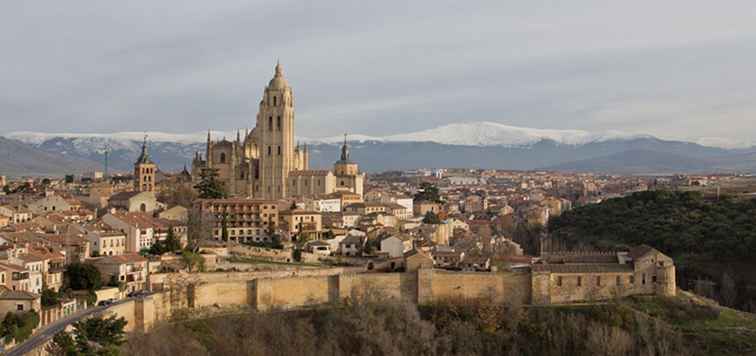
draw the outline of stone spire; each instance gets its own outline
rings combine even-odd
[[[282,65],[278,61],[275,67],[275,72],[274,76],[270,81],[268,87],[270,89],[277,89],[281,90],[289,87],[288,83],[284,77]]]
[[[347,135],[345,132],[344,137],[344,141],[343,145],[341,149],[341,154],[340,161],[344,162],[348,162],[349,160],[349,150],[347,142]]]
[[[151,159],[150,159],[147,147],[147,140],[148,136],[146,135],[145,134],[144,138],[140,156],[139,156],[137,160],[137,164],[148,164],[152,163]]]

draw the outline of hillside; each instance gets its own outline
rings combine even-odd
[[[57,175],[69,173],[81,173],[97,166],[97,164],[89,160],[79,157],[74,157],[62,154],[53,150],[49,151],[41,150],[25,143],[18,141],[0,137],[0,175],[11,176],[34,176]]]
[[[700,194],[688,192],[650,191],[633,194],[628,197],[607,200],[601,203],[577,208],[552,219],[549,223],[550,238],[568,248],[587,246],[602,249],[614,249],[643,244],[652,246],[675,258],[678,272],[678,286],[686,288],[698,288],[697,281],[702,279],[714,282],[710,293],[726,305],[748,310],[756,310],[756,296],[753,291],[756,284],[756,262],[753,258],[756,254],[756,200],[723,199],[719,201],[706,201]],[[724,299],[725,290],[732,295]]]
[[[718,306],[684,294],[679,297],[670,299],[643,297],[619,300],[604,304],[533,307],[494,304],[484,300],[446,300],[419,307],[387,299],[354,300],[350,303],[306,310],[266,313],[248,311],[230,315],[180,321],[160,326],[147,334],[132,335],[122,350],[122,354],[165,355],[177,354],[208,355],[425,355],[603,355],[753,355],[756,350],[756,317]]]

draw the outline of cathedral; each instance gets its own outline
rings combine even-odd
[[[265,88],[259,106],[255,128],[245,133],[243,140],[238,130],[235,141],[221,140],[215,142],[208,131],[205,157],[197,152],[192,163],[192,177],[197,181],[202,170],[210,169],[215,170],[229,195],[259,199],[279,199],[291,197],[316,197],[338,192],[348,192],[362,195],[365,175],[359,172],[358,165],[350,159],[346,136],[341,151],[341,158],[335,163],[334,170],[309,170],[309,151],[306,145],[295,144],[294,127],[294,98],[292,90],[284,76],[280,63],[275,66],[275,74]]]

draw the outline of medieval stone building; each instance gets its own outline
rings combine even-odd
[[[241,139],[239,131],[234,141],[222,140],[214,142],[208,131],[206,153],[204,159],[199,152],[195,156],[192,166],[192,177],[197,180],[202,170],[209,169],[215,170],[229,195],[259,199],[279,199],[297,196],[309,197],[341,191],[346,191],[362,195],[364,174],[360,174],[356,163],[350,161],[346,139],[342,151],[342,156],[335,166],[335,173],[325,170],[309,170],[309,152],[306,145],[295,144],[294,127],[294,98],[292,90],[284,77],[281,65],[277,63],[274,76],[264,90],[256,120],[256,126]]]
[[[135,190],[139,192],[151,192],[155,191],[155,181],[157,170],[157,166],[150,158],[147,148],[147,138],[146,135],[142,147],[141,153],[134,165]]]

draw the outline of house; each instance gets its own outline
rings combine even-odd
[[[398,258],[404,256],[404,253],[412,249],[413,245],[413,240],[410,236],[404,235],[391,235],[381,239],[380,244],[380,252],[387,254],[389,258]]]
[[[149,249],[155,241],[155,222],[151,215],[144,213],[118,213],[110,214],[103,216],[102,221],[112,229],[121,231],[126,234],[126,252],[133,253],[137,253],[143,249]]]
[[[5,280],[2,284],[15,291],[31,291],[32,283],[30,279],[30,272],[22,266],[8,263],[0,263],[0,267],[5,273],[0,278],[5,279]]]
[[[317,233],[322,231],[322,216],[320,212],[295,209],[295,210],[280,211],[279,215],[281,220],[281,227],[291,234],[304,233]]]
[[[491,263],[490,257],[480,256],[466,256],[461,262],[459,266],[462,270],[467,271],[490,271]]]
[[[27,207],[22,204],[10,204],[8,205],[0,205],[0,215],[2,215],[10,218],[10,222],[9,225],[21,224],[31,220],[32,216],[31,211]]]
[[[413,210],[403,205],[396,203],[385,203],[387,213],[392,215],[396,217],[401,220],[405,220],[413,218]]]
[[[159,207],[155,193],[152,191],[144,191],[140,192],[136,191],[130,192],[123,192],[115,194],[110,197],[109,203],[110,207],[119,210],[134,213],[134,212],[149,213],[155,211]]]
[[[0,286],[0,315],[4,315],[10,312],[23,312],[31,310],[41,311],[40,295],[31,292],[20,290],[12,290],[4,286]]]
[[[432,257],[435,266],[443,268],[455,268],[459,267],[460,262],[464,259],[465,253],[461,251],[451,248],[443,248],[437,245],[432,252]]]
[[[32,213],[36,215],[40,215],[45,214],[50,212],[54,212],[71,211],[72,207],[66,199],[58,195],[49,195],[42,198],[27,204],[27,206]]]
[[[103,231],[87,231],[85,237],[90,241],[91,251],[93,256],[109,256],[120,255],[126,253],[127,236],[124,232],[117,230],[107,230]]]
[[[433,260],[430,256],[423,252],[418,250],[413,249],[409,251],[404,254],[404,263],[406,272],[414,272],[420,269],[432,269],[434,264]]]
[[[360,202],[358,203],[354,203],[344,207],[344,212],[352,213],[356,213],[362,215],[381,212],[384,213],[388,210],[386,204],[373,202]]]
[[[102,257],[97,259],[93,262],[94,266],[100,271],[104,281],[114,280],[120,283],[125,283],[127,291],[135,291],[144,289],[147,281],[147,268],[148,260],[140,255],[133,253],[123,255]]]

